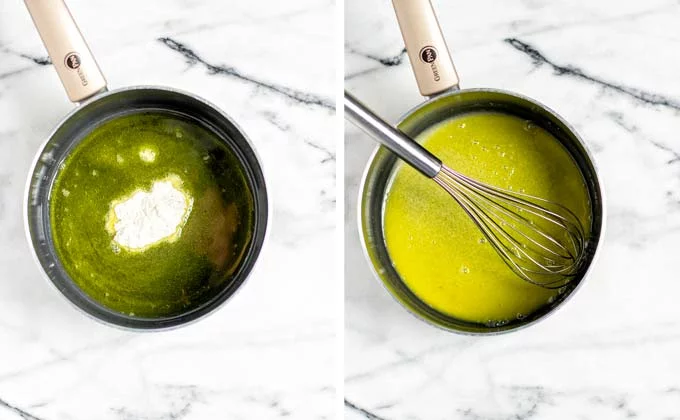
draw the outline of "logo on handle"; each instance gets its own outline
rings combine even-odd
[[[67,54],[64,61],[65,65],[69,68],[73,70],[75,70],[79,68],[81,64],[81,62],[80,58],[78,54],[74,52],[70,52],[72,53]]]
[[[420,55],[419,53],[420,58],[425,64],[429,64],[432,71],[433,80],[438,83],[441,79],[438,68],[435,62],[438,56],[437,51],[434,47],[430,46],[426,46],[420,50]]]
[[[422,48],[420,52],[420,57],[423,62],[429,64],[434,62],[437,58],[437,52],[435,48],[431,46],[427,46],[423,48]]]
[[[79,55],[75,52],[71,52],[66,55],[64,62],[66,67],[72,70],[75,70],[79,77],[81,82],[82,86],[87,86],[88,82],[87,78],[81,68],[81,59]]]

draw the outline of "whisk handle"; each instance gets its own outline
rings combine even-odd
[[[432,178],[438,174],[442,166],[442,162],[414,140],[379,117],[353,96],[349,92],[345,91],[344,98],[345,117],[394,153],[400,158],[425,175]]]

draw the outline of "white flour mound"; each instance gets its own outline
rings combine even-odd
[[[180,235],[181,229],[188,218],[194,200],[188,197],[174,186],[171,180],[155,181],[149,191],[138,190],[128,198],[114,205],[107,218],[107,228],[113,227],[115,244],[131,250],[141,250],[162,240],[173,241]]]

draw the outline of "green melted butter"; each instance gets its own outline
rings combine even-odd
[[[239,267],[249,246],[254,227],[254,203],[242,165],[234,154],[215,134],[196,124],[174,115],[153,112],[131,114],[114,118],[97,127],[79,143],[61,165],[50,194],[50,217],[54,244],[63,267],[76,284],[92,299],[115,311],[136,317],[157,318],[179,315],[206,302],[226,287]],[[113,206],[139,192],[149,192],[158,181],[171,182],[191,204],[179,229],[173,236],[139,249],[122,247],[114,241]]]
[[[384,233],[387,247],[394,266],[409,289],[433,309],[460,320],[489,325],[499,325],[527,316],[552,301],[560,292],[531,285],[511,271],[484,237],[480,230],[450,195],[435,183],[405,164],[399,163],[389,187],[384,206]],[[579,168],[564,147],[545,130],[530,122],[510,115],[498,113],[470,113],[448,120],[421,134],[419,141],[451,168],[468,176],[498,187],[537,196],[567,206],[581,221],[583,226],[590,227],[591,209],[588,192]]]

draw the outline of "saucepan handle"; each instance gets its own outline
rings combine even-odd
[[[25,3],[65,89],[69,98],[73,102],[81,102],[106,89],[106,81],[70,12],[63,0],[25,0]]]
[[[393,0],[393,4],[408,54],[421,95],[429,97],[451,89],[458,89],[459,79],[453,63],[440,27],[430,0]]]

